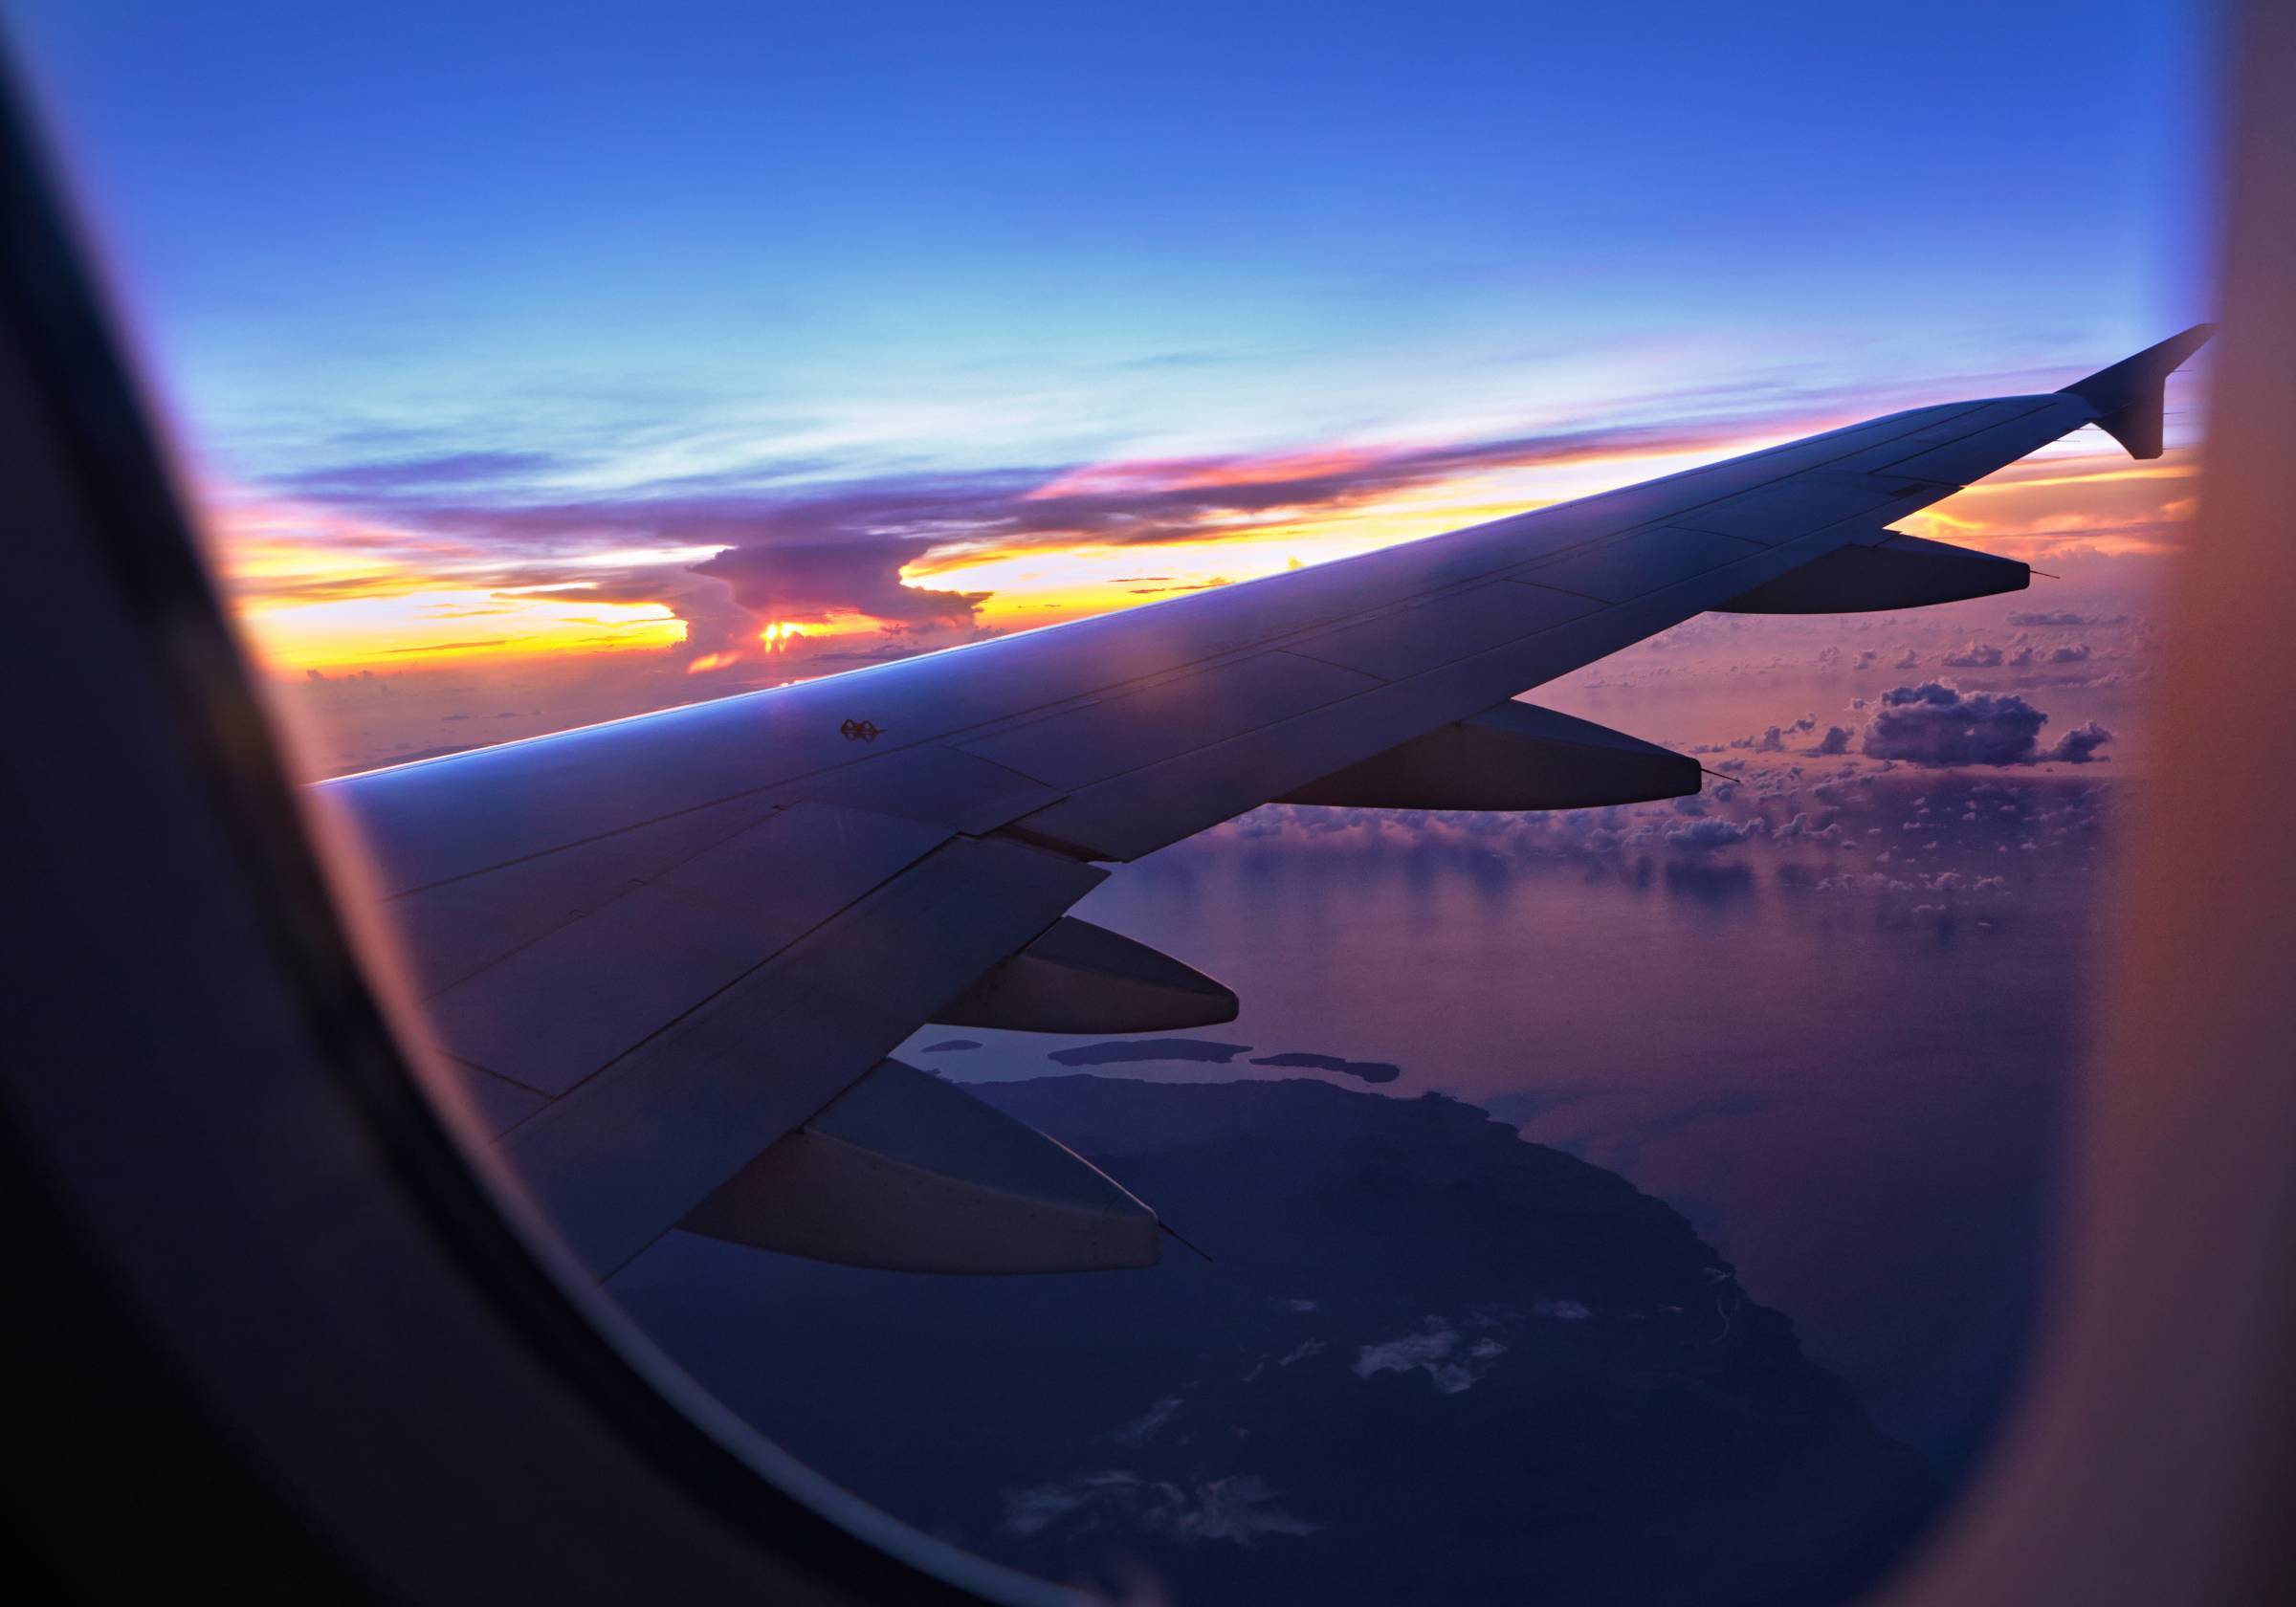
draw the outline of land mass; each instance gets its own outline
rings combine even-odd
[[[1941,1490],[1923,1460],[1878,1431],[1847,1385],[1803,1355],[1786,1317],[1751,1300],[1727,1264],[1664,1201],[1444,1096],[1399,1101],[1308,1079],[1176,1085],[1074,1074],[970,1090],[1099,1163],[1212,1256],[1175,1251],[1152,1271],[1015,1279],[928,1278],[818,1266],[675,1235],[614,1282],[613,1291],[684,1366],[790,1451],[910,1523],[1031,1573],[1109,1587],[1147,1575],[1181,1602],[1601,1601],[1611,1603],[1814,1603],[1840,1600],[1874,1575],[1933,1508]]]

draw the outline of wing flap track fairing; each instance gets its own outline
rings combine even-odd
[[[1838,547],[1807,564],[1717,605],[1716,612],[1802,614],[1888,610],[1932,605],[2023,589],[2029,584],[2030,568],[2023,562],[1910,535],[1891,533],[1876,544],[1852,543]]]
[[[1042,1273],[1141,1267],[1157,1265],[1161,1245],[1156,1214],[1098,1170],[1042,1133],[1004,1114],[945,1081],[894,1061],[885,1061],[802,1128],[776,1142],[693,1210],[678,1226],[724,1241],[846,1265],[892,1270],[953,1273]]]
[[[1702,782],[1696,760],[1601,725],[1512,699],[1341,769],[1284,796],[1282,802],[1353,807],[1504,811],[1567,809],[1652,801],[1697,793]]]
[[[937,1013],[935,1020],[950,1025],[1071,1034],[1140,1033],[1207,1026],[1234,1021],[1240,1006],[1233,991],[1181,962],[1137,941],[1074,917],[1063,917],[1033,942],[995,967]]]

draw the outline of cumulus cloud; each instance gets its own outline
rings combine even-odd
[[[387,680],[378,677],[370,668],[330,675],[316,668],[305,670],[305,685],[325,702],[362,701],[385,699],[394,695],[394,690]]]
[[[1666,830],[1664,840],[1668,847],[1681,851],[1703,852],[1742,844],[1766,835],[1769,829],[1767,822],[1759,815],[1741,822],[1735,822],[1716,817],[1688,820]]]
[[[1367,1379],[1385,1372],[1424,1371],[1439,1394],[1462,1394],[1481,1379],[1508,1347],[1495,1339],[1484,1338],[1467,1343],[1457,1330],[1439,1317],[1430,1315],[1412,1332],[1393,1340],[1361,1347],[1353,1370],[1358,1377]]]
[[[2109,729],[2095,721],[2090,721],[2068,731],[2042,756],[2052,761],[2076,763],[2088,762],[2096,758],[2096,750],[2114,739],[2114,735]]]
[[[1942,662],[1946,667],[1966,668],[1993,668],[2001,666],[2004,658],[2003,649],[1995,645],[1972,642],[1943,655]]]
[[[1882,695],[1866,729],[1862,746],[1867,756],[1928,764],[2009,764],[2030,760],[2046,715],[2018,695],[1978,693],[1966,695],[1950,683],[1927,682],[1893,689]]]
[[[1852,735],[1848,729],[1838,725],[1829,725],[1820,740],[1811,751],[1821,756],[1837,756],[1846,754]]]
[[[2005,765],[2037,761],[2087,762],[2113,734],[2094,721],[2076,729],[2047,750],[2039,749],[2040,733],[2049,716],[2019,694],[1965,693],[1950,683],[1927,682],[1888,691],[1875,706],[1863,738],[1863,752],[1874,758],[1934,765]]]

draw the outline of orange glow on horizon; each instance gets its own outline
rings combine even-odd
[[[1029,544],[962,544],[926,553],[901,573],[910,587],[987,593],[976,613],[983,627],[1024,629],[1343,558],[1659,475],[1766,445],[1770,434],[1633,452],[1612,449],[1526,465],[1495,462],[1356,493],[1345,477],[1388,454],[1340,446],[1248,459],[1121,460],[1071,470],[1030,495],[1038,498],[1330,477],[1337,488],[1307,506],[1206,517],[1162,539],[1119,544],[1092,534],[1033,536]],[[687,642],[687,624],[667,602],[589,598],[581,566],[612,573],[598,557],[543,561],[426,532],[392,528],[328,509],[222,492],[209,499],[218,564],[254,649],[273,671],[416,668],[430,663],[664,651]],[[2075,544],[2102,554],[2165,551],[2190,504],[2191,453],[2141,465],[2104,451],[2030,459],[1901,524],[1917,533],[2028,556]],[[856,612],[816,621],[770,620],[756,628],[755,643],[698,654],[681,668],[690,675],[788,655],[794,668],[842,640],[903,628]],[[650,553],[618,549],[619,598],[644,597],[626,578]],[[664,550],[654,560],[665,585],[685,574],[693,554]]]

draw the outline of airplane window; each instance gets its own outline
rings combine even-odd
[[[2052,1273],[2057,1187],[2128,789],[2142,782],[2161,602],[2194,505],[2204,298],[2200,16],[2181,5],[1932,8],[1919,35],[1857,9],[1668,10],[1666,25],[1500,7],[1184,14],[679,5],[621,20],[413,4],[367,13],[257,3],[221,16],[22,0],[11,34],[175,446],[217,576],[426,1077],[585,1277],[715,1398],[827,1479],[926,1534],[1030,1575],[1137,1600],[1846,1601],[1889,1573],[1970,1485],[2019,1398]]]

